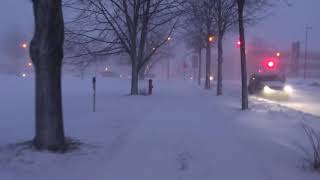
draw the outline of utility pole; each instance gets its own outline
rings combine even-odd
[[[304,68],[304,79],[306,79],[307,64],[308,54],[308,31],[312,29],[312,27],[307,25],[305,31],[305,55],[304,59],[305,57]]]

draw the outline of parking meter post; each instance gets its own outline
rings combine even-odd
[[[93,112],[95,112],[96,106],[96,78],[95,75],[92,79],[93,91]]]
[[[152,95],[153,84],[152,83],[152,79],[149,79],[148,83],[149,81],[148,85],[149,83],[148,90],[148,94],[151,95]]]

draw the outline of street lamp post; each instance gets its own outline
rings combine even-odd
[[[304,66],[304,79],[306,79],[306,72],[307,66],[308,50],[308,31],[312,29],[312,27],[307,25],[305,31],[305,54],[304,61],[305,59]]]

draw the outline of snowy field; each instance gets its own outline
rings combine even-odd
[[[206,91],[189,81],[154,81],[154,95],[133,97],[127,95],[129,91],[129,80],[97,79],[97,113],[92,113],[92,88],[90,79],[84,80],[68,77],[63,78],[63,88],[65,131],[67,136],[78,139],[84,144],[80,150],[65,154],[53,154],[45,152],[36,152],[11,145],[32,139],[34,128],[34,80],[14,77],[0,76],[1,85],[0,96],[0,180],[316,180],[320,179],[320,174],[303,167],[305,155],[299,146],[310,147],[301,125],[303,120],[316,129],[320,130],[320,99],[314,99],[320,87],[306,83],[293,82],[296,93],[289,102],[276,102],[258,99],[254,97],[250,98],[250,111],[240,111],[240,95],[238,83],[226,82],[224,97],[216,97],[214,91]],[[146,87],[148,82],[141,82],[141,87]]]

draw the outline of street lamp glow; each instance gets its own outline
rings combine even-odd
[[[208,40],[210,41],[208,42],[213,42],[214,40],[214,36],[209,36]]]
[[[170,35],[167,39],[169,42],[171,39]]]
[[[26,49],[28,46],[28,44],[26,43],[22,43],[21,46],[22,48]]]
[[[30,63],[29,61],[28,66],[31,67],[32,65],[31,61]]]
[[[26,77],[26,74],[24,73],[23,72],[22,77]]]
[[[155,49],[157,48],[152,48],[153,51],[157,50]]]
[[[277,57],[280,57],[281,55],[280,51],[279,53],[278,51],[276,54]]]
[[[109,70],[107,66],[105,69],[105,71],[108,71]]]
[[[213,79],[213,76],[211,76],[209,77],[210,81],[213,81],[214,77]]]

